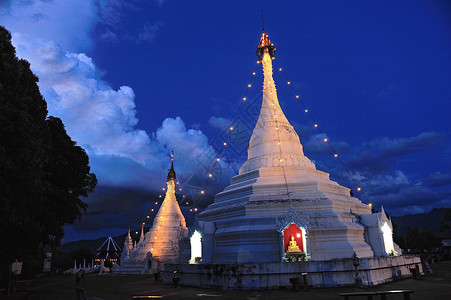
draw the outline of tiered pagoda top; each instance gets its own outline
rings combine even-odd
[[[264,76],[263,89],[263,96],[260,114],[249,143],[248,154],[248,159],[240,169],[239,174],[243,174],[255,170],[262,168],[269,168],[291,166],[300,166],[315,169],[315,165],[304,155],[302,146],[299,138],[293,127],[286,118],[279,104],[275,83],[273,79],[273,72],[272,61],[276,49],[269,39],[268,35],[263,31],[256,53],[262,64]]]

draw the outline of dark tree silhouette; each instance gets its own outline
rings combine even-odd
[[[97,183],[95,175],[90,173],[89,158],[83,149],[67,135],[62,120],[47,116],[47,106],[37,86],[38,78],[33,74],[27,61],[17,58],[11,42],[11,35],[5,28],[0,26],[0,205],[0,260],[1,274],[5,274],[12,259],[26,260],[35,257],[40,253],[39,249],[46,245],[58,246],[64,234],[63,225],[75,222],[88,207],[80,198],[86,196],[93,190]]]

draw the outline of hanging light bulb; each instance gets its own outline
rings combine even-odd
[[[318,127],[318,125],[316,124],[314,124],[314,127]]]
[[[248,84],[249,89],[251,86],[251,84]]]
[[[166,188],[162,188],[163,192],[165,189]]]
[[[231,132],[234,128],[232,127],[231,127],[229,128]]]
[[[299,98],[299,95],[296,95],[296,98]]]
[[[189,203],[190,202],[186,202],[187,206]]]
[[[201,194],[204,194],[205,193],[204,190],[201,190]]]
[[[151,209],[152,213],[154,210],[155,209]]]
[[[226,146],[227,144],[228,143],[224,142],[223,145]]]
[[[292,82],[288,81],[287,84],[290,85],[291,83]]]
[[[358,186],[357,191],[361,191],[361,188],[359,187]]]
[[[255,75],[257,73],[253,72],[252,75]]]
[[[279,68],[279,71],[282,71],[282,68]]]
[[[334,157],[338,157],[338,154],[334,154]]]
[[[199,209],[196,208],[193,210],[197,211]]]
[[[324,138],[324,142],[327,142],[329,140],[326,138]]]
[[[161,196],[163,195],[159,195],[159,198],[163,197]]]
[[[220,160],[220,158],[215,159],[219,162]]]
[[[157,203],[159,202],[155,202],[155,205],[159,204]]]
[[[305,110],[306,114],[308,111],[306,108]]]
[[[243,97],[243,101],[246,101],[246,97]]]
[[[372,207],[372,203],[367,204],[370,206],[368,207]]]
[[[213,175],[211,173],[207,175],[210,177],[210,179]]]
[[[179,188],[179,191],[182,191],[182,188]]]
[[[150,218],[149,214],[147,217],[148,218]],[[153,209],[152,210],[153,212]]]
[[[190,212],[192,212],[192,209],[190,209]]]

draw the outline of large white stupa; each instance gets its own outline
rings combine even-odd
[[[159,271],[163,263],[174,263],[178,261],[179,255],[179,243],[188,233],[185,219],[178,204],[175,194],[176,175],[172,161],[167,178],[167,188],[165,197],[149,231],[145,234],[142,226],[140,241],[135,245],[132,244],[131,238],[129,233],[124,242],[124,249],[122,254],[120,267],[116,271],[116,273],[130,274],[131,273],[141,273],[155,271]]]
[[[374,257],[374,252],[364,237],[365,226],[359,222],[359,215],[371,214],[371,207],[350,195],[350,189],[342,186],[329,179],[329,174],[316,169],[315,164],[305,156],[298,135],[285,116],[279,104],[273,73],[272,61],[275,49],[264,30],[257,51],[262,64],[264,76],[262,104],[260,114],[249,143],[248,158],[239,170],[239,174],[231,179],[231,184],[222,192],[215,196],[215,202],[198,216],[205,228],[203,256],[203,262],[222,263],[267,262],[279,262],[285,259],[292,236],[299,249],[310,260],[326,260],[352,257],[354,252],[360,257]],[[214,228],[213,233],[208,228]]]

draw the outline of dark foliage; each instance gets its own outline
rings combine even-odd
[[[38,78],[33,74],[27,61],[18,59],[15,54],[15,50],[11,43],[11,35],[6,29],[0,26],[0,195],[2,209],[0,211],[0,260],[1,274],[5,274],[8,265],[12,259],[31,260],[38,257],[41,249],[44,245],[57,246],[64,235],[63,225],[74,222],[86,209],[86,204],[80,199],[93,190],[97,182],[95,175],[90,172],[89,159],[84,150],[80,147],[67,135],[63,124],[59,118],[47,117],[47,106],[37,86]]]
[[[425,227],[421,227],[419,228],[407,228],[407,231],[405,239],[405,246],[407,249],[411,249],[418,252],[422,252],[424,250],[429,250],[442,246],[440,241],[429,228]]]

